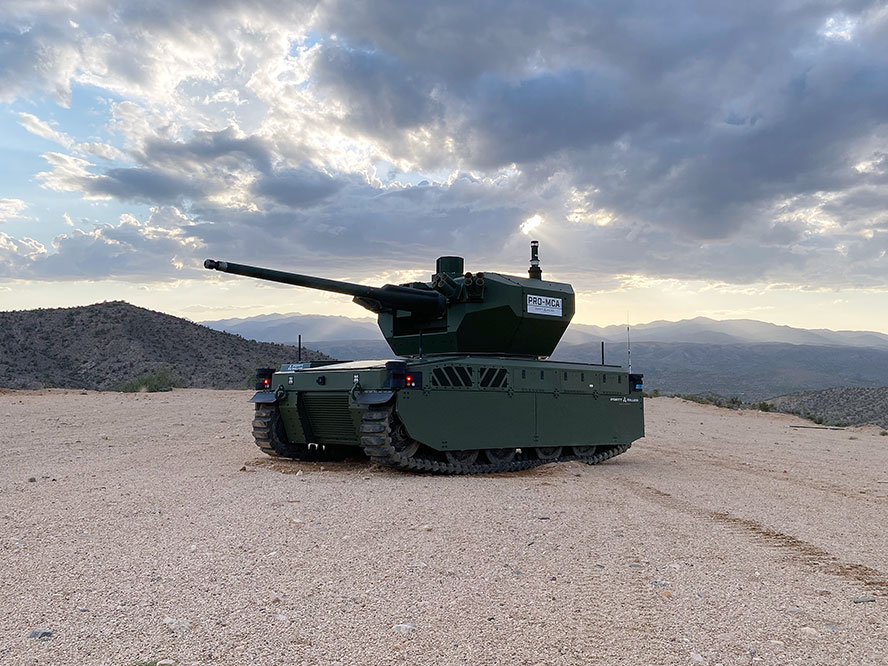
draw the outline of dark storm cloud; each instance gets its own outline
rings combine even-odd
[[[115,168],[107,171],[102,175],[84,181],[84,191],[92,195],[105,195],[126,201],[133,201],[149,203],[168,203],[177,201],[184,197],[196,197],[200,192],[180,177],[166,174],[154,169],[144,168]]]
[[[456,158],[479,169],[516,164],[545,178],[556,170],[569,170],[580,188],[596,188],[599,203],[628,218],[643,220],[701,238],[726,238],[754,225],[769,223],[774,203],[782,198],[817,191],[842,191],[860,180],[850,168],[850,152],[888,119],[888,52],[884,48],[887,20],[879,2],[845,2],[680,4],[664,14],[640,3],[561,3],[501,13],[499,3],[450,3],[432,6],[394,1],[363,7],[333,3],[323,11],[325,25],[348,43],[359,44],[415,95],[432,89],[445,114],[430,113],[414,102],[407,124],[396,118],[376,135],[395,152],[404,144],[392,139],[394,128],[415,125],[418,118],[442,131],[435,136],[442,147],[445,132],[455,136]],[[397,84],[388,83],[388,96],[399,101],[407,97]]]
[[[569,70],[530,78],[513,84],[500,80],[480,80],[478,86],[479,90],[464,128],[467,138],[467,156],[474,164],[484,167],[496,167],[512,163],[522,164],[537,161],[563,150],[613,142],[635,127],[649,114],[628,93],[626,83],[618,77],[574,70]]]
[[[376,51],[365,51],[329,44],[324,46],[316,62],[313,72],[319,89],[333,93],[346,106],[346,121],[360,131],[383,137],[392,138],[397,130],[408,129],[434,121],[441,112],[440,105],[431,98],[432,89],[419,72],[392,56]]]
[[[253,192],[257,195],[267,197],[280,204],[294,208],[302,208],[311,206],[333,195],[343,187],[347,181],[343,178],[335,178],[323,172],[305,167],[294,169],[287,169],[260,179],[253,188]]]
[[[272,159],[270,148],[265,141],[255,136],[239,137],[231,127],[220,131],[195,131],[188,141],[172,141],[154,137],[147,140],[139,157],[145,164],[162,164],[181,169],[184,165],[199,166],[212,161],[238,170],[244,162],[250,163],[260,172],[270,172]]]

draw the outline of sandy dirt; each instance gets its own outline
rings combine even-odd
[[[647,401],[647,436],[626,454],[595,468],[577,463],[551,465],[520,474],[461,478],[408,475],[356,463],[318,465],[271,461],[254,448],[249,432],[251,407],[244,392],[179,390],[149,395],[57,391],[0,392],[0,664],[361,664],[887,664],[888,655],[888,439],[871,427],[833,431],[790,427],[811,424],[790,416],[725,410],[664,398]],[[42,627],[53,632],[47,641],[28,637]]]

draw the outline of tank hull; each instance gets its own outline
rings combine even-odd
[[[631,375],[620,366],[574,363],[480,355],[446,355],[412,359],[343,363],[310,368],[286,366],[274,374],[265,398],[272,394],[287,441],[294,445],[326,447],[330,450],[372,451],[367,422],[384,409],[401,439],[419,444],[433,458],[454,460],[459,452],[511,451],[526,452],[558,451],[553,461],[604,447],[627,446],[644,435],[644,417],[640,375]]]

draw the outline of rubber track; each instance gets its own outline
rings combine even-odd
[[[345,447],[325,446],[311,446],[307,444],[298,444],[283,440],[275,430],[276,415],[279,419],[279,409],[276,404],[256,403],[255,414],[252,424],[252,432],[256,445],[266,454],[273,457],[283,457],[298,460],[322,462],[327,461],[339,461],[348,456]]]
[[[578,461],[593,465],[598,464],[623,453],[630,448],[631,444],[614,445],[607,447],[599,446],[591,456],[561,455],[556,458],[541,460],[532,455],[532,450],[519,454],[511,461],[504,463],[477,462],[472,464],[453,463],[422,457],[422,450],[412,457],[400,452],[408,442],[402,442],[393,436],[393,425],[397,419],[390,404],[366,410],[361,425],[361,440],[366,454],[373,461],[387,467],[408,471],[442,474],[478,474],[512,472],[531,468],[553,462]]]

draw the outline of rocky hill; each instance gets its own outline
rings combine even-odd
[[[55,387],[109,390],[159,368],[166,368],[187,387],[244,388],[249,385],[249,378],[257,367],[276,367],[281,363],[297,360],[296,347],[247,340],[235,335],[213,330],[177,317],[137,307],[124,302],[107,302],[83,307],[0,312],[0,388],[34,388]],[[303,360],[330,358],[317,352],[303,349]]]
[[[884,386],[877,388],[835,388],[780,396],[768,401],[776,411],[799,414],[826,424],[850,425],[876,424],[888,430],[888,387]]]

